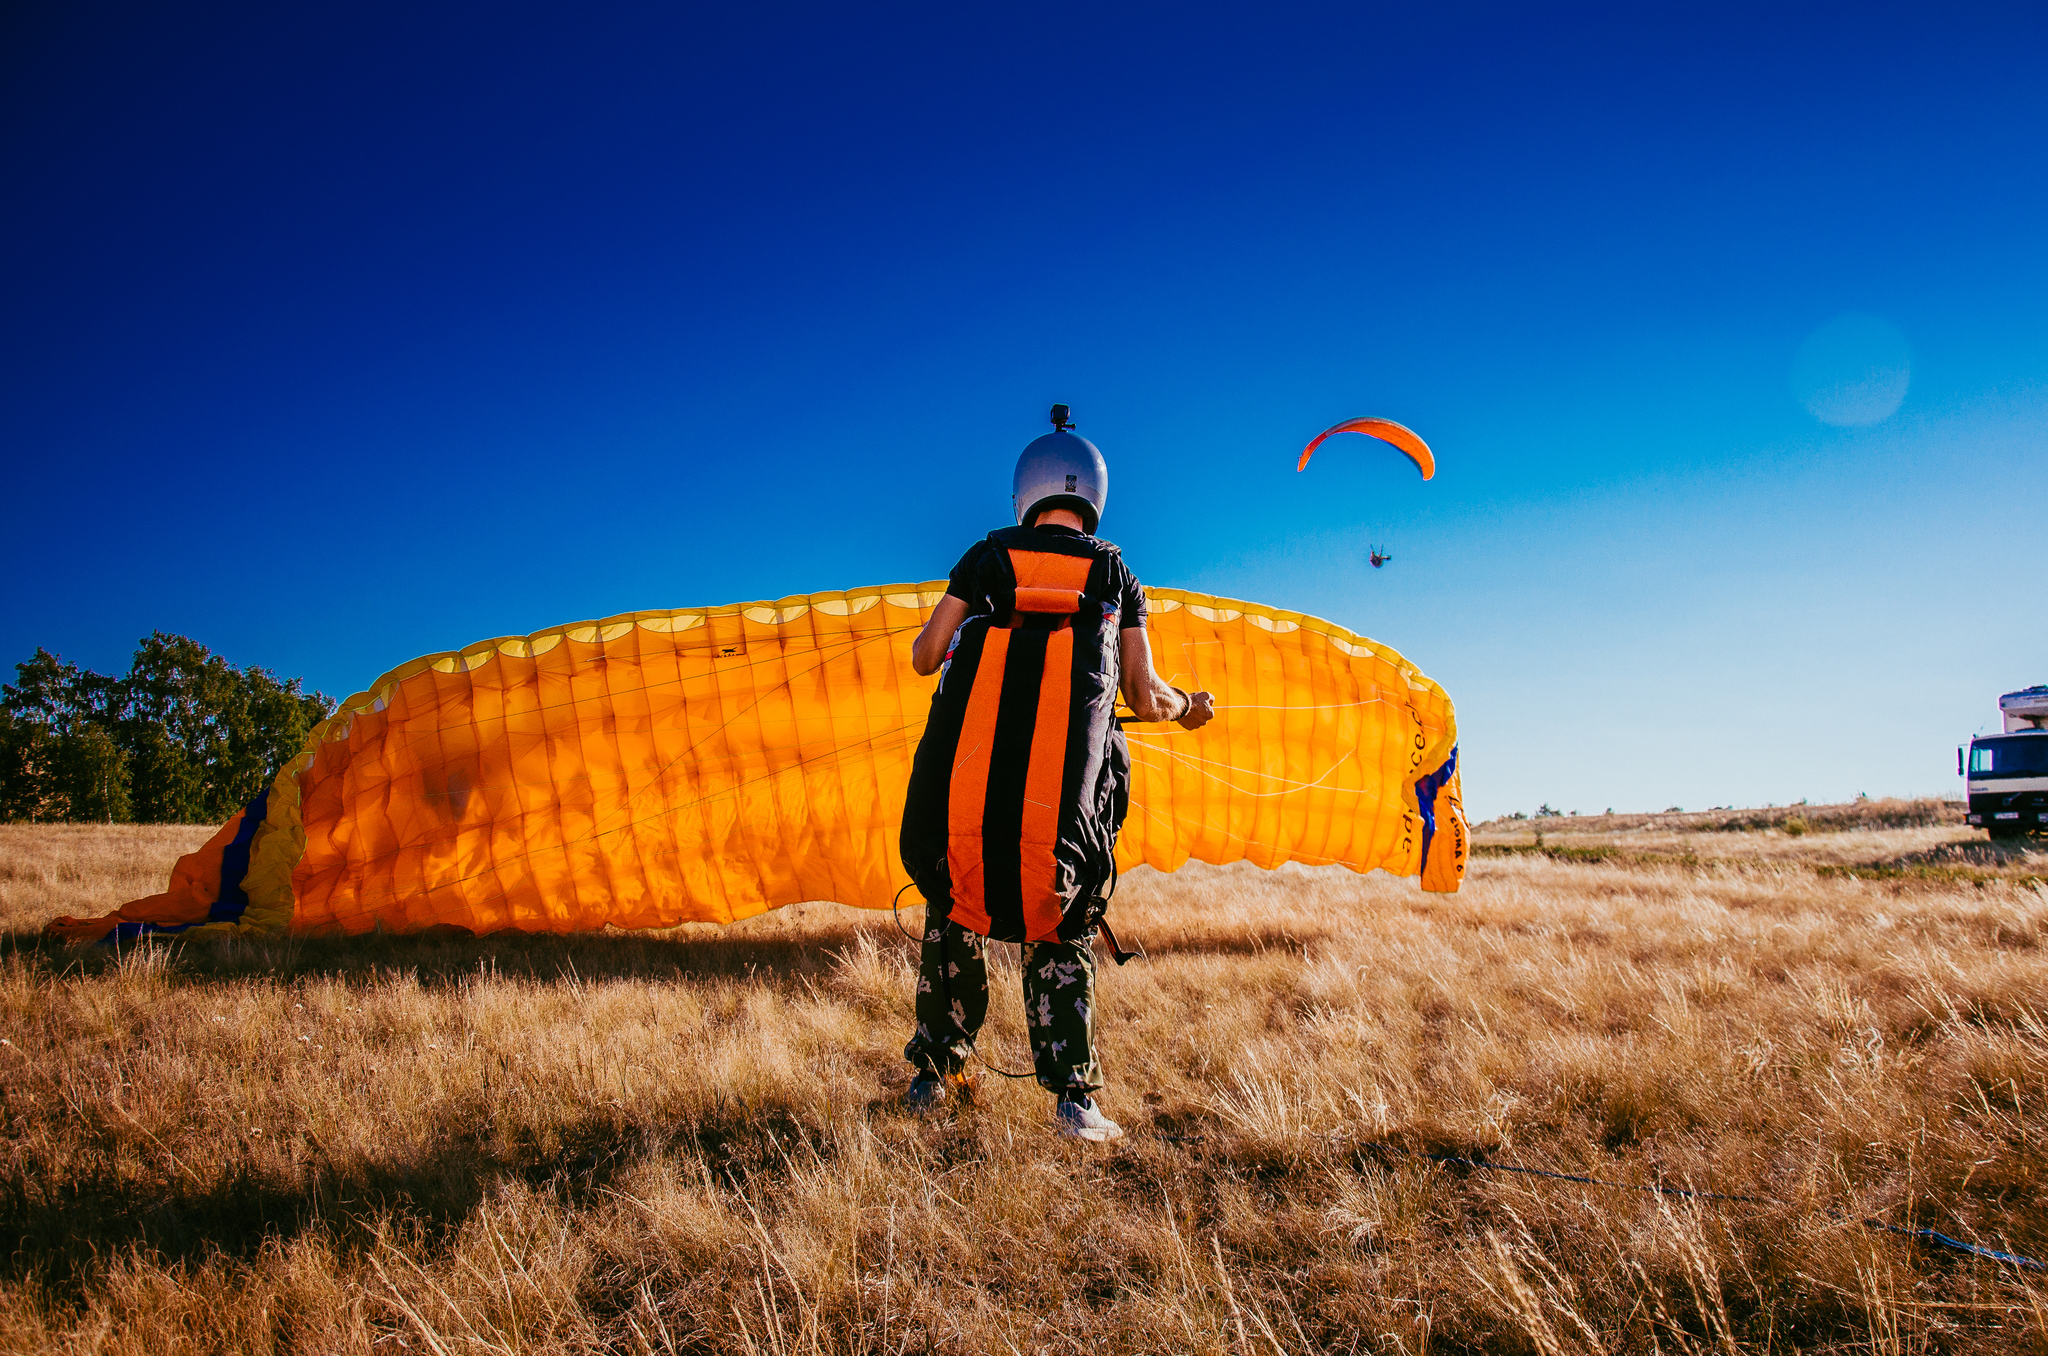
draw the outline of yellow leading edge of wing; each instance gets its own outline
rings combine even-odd
[[[945,589],[943,580],[680,611],[636,613],[490,641],[408,662],[342,704],[278,776],[251,850],[244,929],[351,933],[436,927],[560,931],[734,921],[794,902],[822,900],[886,909],[905,879],[896,852],[906,783],[935,682],[911,671],[909,646]],[[1170,683],[1215,693],[1218,716],[1202,731],[1132,724],[1133,804],[1118,847],[1119,864],[1173,870],[1186,861],[1329,864],[1422,877],[1425,889],[1457,890],[1466,860],[1455,764],[1456,718],[1447,695],[1393,650],[1313,617],[1198,593],[1152,588],[1149,630],[1156,666]]]

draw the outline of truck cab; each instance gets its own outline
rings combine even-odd
[[[1959,750],[1958,773],[1966,777],[1969,824],[1983,826],[1993,839],[2014,838],[2028,833],[2048,831],[2048,685],[2039,685],[2001,696],[2002,733],[1973,738],[1966,753]]]

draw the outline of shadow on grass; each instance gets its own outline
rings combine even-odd
[[[666,1155],[700,1156],[717,1178],[742,1190],[786,1172],[789,1154],[807,1145],[828,1158],[832,1150],[786,1109],[731,1106],[663,1131],[598,1111],[550,1127],[548,1139],[490,1143],[470,1135],[455,1135],[405,1162],[324,1163],[300,1180],[279,1180],[243,1170],[201,1187],[174,1179],[147,1189],[110,1171],[75,1175],[55,1184],[16,1174],[0,1175],[0,1234],[8,1243],[0,1274],[15,1282],[32,1280],[76,1301],[105,1263],[136,1247],[166,1262],[196,1264],[221,1256],[247,1261],[268,1244],[318,1230],[342,1252],[366,1251],[391,1227],[443,1247],[494,1192],[511,1183],[558,1191],[573,1206],[590,1207],[633,1165]]]
[[[885,919],[879,927],[862,919],[802,933],[529,933],[508,931],[479,936],[453,931],[408,936],[376,935],[332,937],[163,936],[114,945],[73,946],[35,932],[0,932],[0,957],[17,959],[51,972],[95,976],[117,967],[140,950],[160,952],[172,982],[226,979],[324,977],[370,982],[398,973],[424,984],[450,983],[484,974],[552,982],[590,982],[614,980],[685,980],[782,974],[792,982],[832,971],[837,954],[870,932],[887,948],[911,946]]]
[[[701,931],[548,933],[506,931],[479,936],[451,930],[420,934],[341,937],[201,935],[150,937],[116,946],[67,944],[34,931],[0,932],[0,959],[17,959],[52,974],[100,976],[141,952],[160,953],[172,983],[243,979],[332,978],[366,983],[401,974],[427,985],[459,982],[483,974],[553,983],[761,978],[792,986],[827,975],[837,967],[839,954],[870,935],[886,950],[910,950],[916,945],[885,916],[850,918],[800,932]],[[1141,941],[1150,956],[1191,955],[1255,956],[1322,941],[1328,930],[1277,925],[1223,934],[1148,935],[1126,923],[1126,942]],[[1101,965],[1113,970],[1106,945],[1099,947]],[[921,925],[915,916],[905,920],[913,935]]]

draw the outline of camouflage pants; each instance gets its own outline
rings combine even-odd
[[[1050,1092],[1092,1093],[1102,1086],[1101,1070],[1093,1054],[1094,980],[1093,931],[1077,941],[1022,943],[1022,989],[1037,1081]],[[988,1009],[987,940],[947,920],[929,920],[923,938],[915,1006],[916,1030],[903,1053],[917,1070],[944,1074],[961,1070],[969,1058]]]

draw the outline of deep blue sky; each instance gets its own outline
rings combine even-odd
[[[1634,809],[1953,790],[1954,743],[1994,719],[1998,692],[2048,678],[2043,473],[2048,467],[2048,10],[1879,6],[1652,9],[970,6],[109,5],[16,3],[0,19],[0,443],[7,497],[0,663],[45,647],[106,670],[156,627],[345,695],[412,655],[584,617],[942,575],[969,540],[1005,519],[1010,463],[1060,399],[1111,460],[1110,535],[1145,578],[1327,615],[1403,650],[1459,703],[1471,808]],[[1439,452],[1433,483],[1365,438],[1337,438],[1297,477],[1300,444],[1337,418],[1373,412],[1409,423]]]

